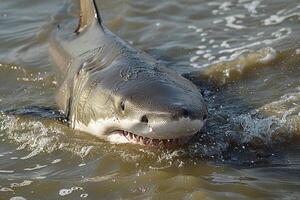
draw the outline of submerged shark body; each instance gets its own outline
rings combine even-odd
[[[57,97],[57,104],[67,117],[72,127],[92,134],[109,141],[117,143],[136,143],[146,145],[171,145],[184,143],[202,128],[207,118],[207,108],[200,92],[191,82],[162,65],[147,54],[131,46],[108,30],[102,23],[96,4],[93,0],[80,0],[80,22],[76,31],[71,33],[65,30],[63,26],[57,29],[53,35],[50,44],[51,55],[63,78]]]

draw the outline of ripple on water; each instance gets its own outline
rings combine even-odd
[[[81,193],[85,191],[84,190],[82,187],[70,187],[72,188],[68,188],[60,189],[58,194],[63,197],[66,196],[71,195],[73,193],[80,193],[79,196],[81,198],[87,198],[88,196],[88,194],[86,193]]]
[[[115,20],[122,14],[122,19],[112,28],[125,39],[167,62],[179,64],[174,67],[177,71],[181,66],[189,66],[188,70],[205,70],[206,80],[214,80],[220,90],[204,91],[210,110],[210,117],[207,130],[195,137],[189,146],[177,149],[157,149],[125,145],[114,145],[91,138],[85,139],[85,133],[80,133],[40,118],[16,116],[0,115],[1,160],[0,171],[1,181],[0,191],[5,195],[10,195],[8,199],[42,199],[46,194],[49,199],[88,199],[105,195],[114,198],[201,199],[266,199],[263,193],[279,194],[278,199],[296,198],[299,193],[299,184],[288,183],[280,179],[275,179],[268,162],[263,162],[264,174],[268,171],[271,181],[264,179],[250,179],[239,169],[246,166],[256,173],[257,161],[271,160],[278,156],[278,174],[285,172],[285,176],[298,176],[298,156],[281,159],[272,148],[270,160],[268,153],[246,143],[264,146],[272,146],[276,141],[280,148],[289,136],[300,132],[299,124],[298,91],[285,91],[286,96],[276,93],[285,89],[285,79],[292,79],[291,74],[284,79],[265,76],[246,86],[240,83],[258,77],[262,71],[269,67],[280,68],[279,62],[286,65],[281,73],[286,73],[300,62],[288,62],[293,52],[280,52],[298,44],[298,36],[299,6],[295,1],[227,0],[225,1],[180,1],[176,2],[140,1],[131,2],[117,1],[113,4],[109,1],[103,1],[103,16]],[[48,72],[51,68],[45,55],[41,55],[46,49],[47,39],[55,22],[76,15],[73,6],[56,1],[43,1],[35,2],[30,0],[26,3],[9,1],[1,3],[0,19],[2,26],[0,37],[6,40],[0,48],[0,57],[20,62],[27,61],[26,66],[0,64],[1,78],[5,87],[1,85],[0,103],[4,107],[9,100],[9,105],[23,105],[30,101],[33,105],[40,100],[46,102],[50,101],[44,92],[58,84]],[[283,81],[282,87],[273,88],[265,87],[278,95],[262,95],[246,90],[255,84],[256,91],[262,90],[258,87],[265,81],[273,84],[278,81]],[[206,158],[223,162],[239,166],[238,170],[231,166],[221,167],[206,162]],[[252,106],[250,97],[258,95],[267,105]],[[35,8],[53,7],[54,3],[60,9],[58,18],[48,10]],[[282,133],[286,135],[275,141],[274,137]],[[32,17],[37,10],[44,10],[38,16]],[[14,92],[9,97],[2,95],[2,91],[9,93]],[[286,160],[294,165],[283,166]],[[293,167],[293,171],[285,170],[285,167]],[[297,46],[295,57],[300,53]],[[27,99],[22,95],[26,89]],[[247,110],[243,101],[247,101]],[[16,87],[6,87],[6,84]]]
[[[34,181],[28,180],[24,180],[23,182],[19,183],[12,183],[10,184],[10,188],[15,188],[27,186],[31,185],[33,182]]]
[[[241,50],[237,49],[227,49],[226,52],[236,52],[227,57],[220,57],[218,61],[213,62],[210,66],[204,67],[206,68],[201,67],[201,71],[196,72],[191,75],[198,79],[202,79],[207,81],[212,82],[220,86],[242,79],[246,75],[250,72],[255,71],[259,68],[267,67],[270,63],[279,58],[279,55],[275,49],[268,47],[255,51],[243,47]],[[220,53],[225,53],[224,51]]]
[[[274,25],[282,23],[284,20],[294,17],[298,17],[300,16],[300,12],[295,12],[297,13],[293,13],[286,15],[282,16],[276,15],[272,15],[264,20],[264,24],[268,26],[270,25]]]
[[[14,196],[16,197],[11,197],[10,200],[25,200],[27,199],[21,196]]]

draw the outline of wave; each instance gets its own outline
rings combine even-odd
[[[255,72],[262,68],[271,68],[278,65],[282,61],[292,62],[296,62],[300,60],[299,51],[298,49],[295,49],[283,51],[277,51],[271,47],[267,47],[256,51],[245,49],[240,51],[234,52],[228,60],[219,62],[206,67],[194,72],[188,74],[184,74],[184,76],[192,80],[192,81],[199,82],[199,81],[213,84],[217,86],[223,86],[241,80],[250,76],[255,76]]]

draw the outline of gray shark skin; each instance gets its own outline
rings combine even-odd
[[[80,21],[76,31],[71,32],[62,25],[54,32],[50,42],[50,51],[54,62],[57,67],[62,78],[56,99],[59,108],[67,117],[72,128],[84,131],[114,143],[135,143],[145,145],[174,145],[186,143],[190,137],[201,130],[207,119],[207,108],[201,93],[193,83],[164,66],[147,54],[133,47],[114,34],[103,25],[96,5],[93,0],[80,0]]]

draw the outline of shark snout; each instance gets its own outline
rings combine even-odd
[[[193,135],[202,129],[202,128],[206,122],[207,118],[207,111],[206,107],[201,109],[197,106],[193,107],[184,106],[180,105],[169,106],[168,110],[155,112],[143,113],[139,118],[139,122],[140,126],[137,127],[144,127],[140,130],[133,130],[141,136],[145,137],[161,139],[170,139],[184,137]]]
[[[181,119],[200,120],[204,121],[206,120],[208,115],[206,109],[204,109],[200,111],[196,110],[196,111],[190,108],[184,107],[171,107],[170,111],[168,112],[161,113],[161,112],[156,113],[150,112],[152,113],[142,115],[140,118],[140,122],[143,123],[150,123],[154,121],[154,122],[159,120],[166,121],[177,121]]]

